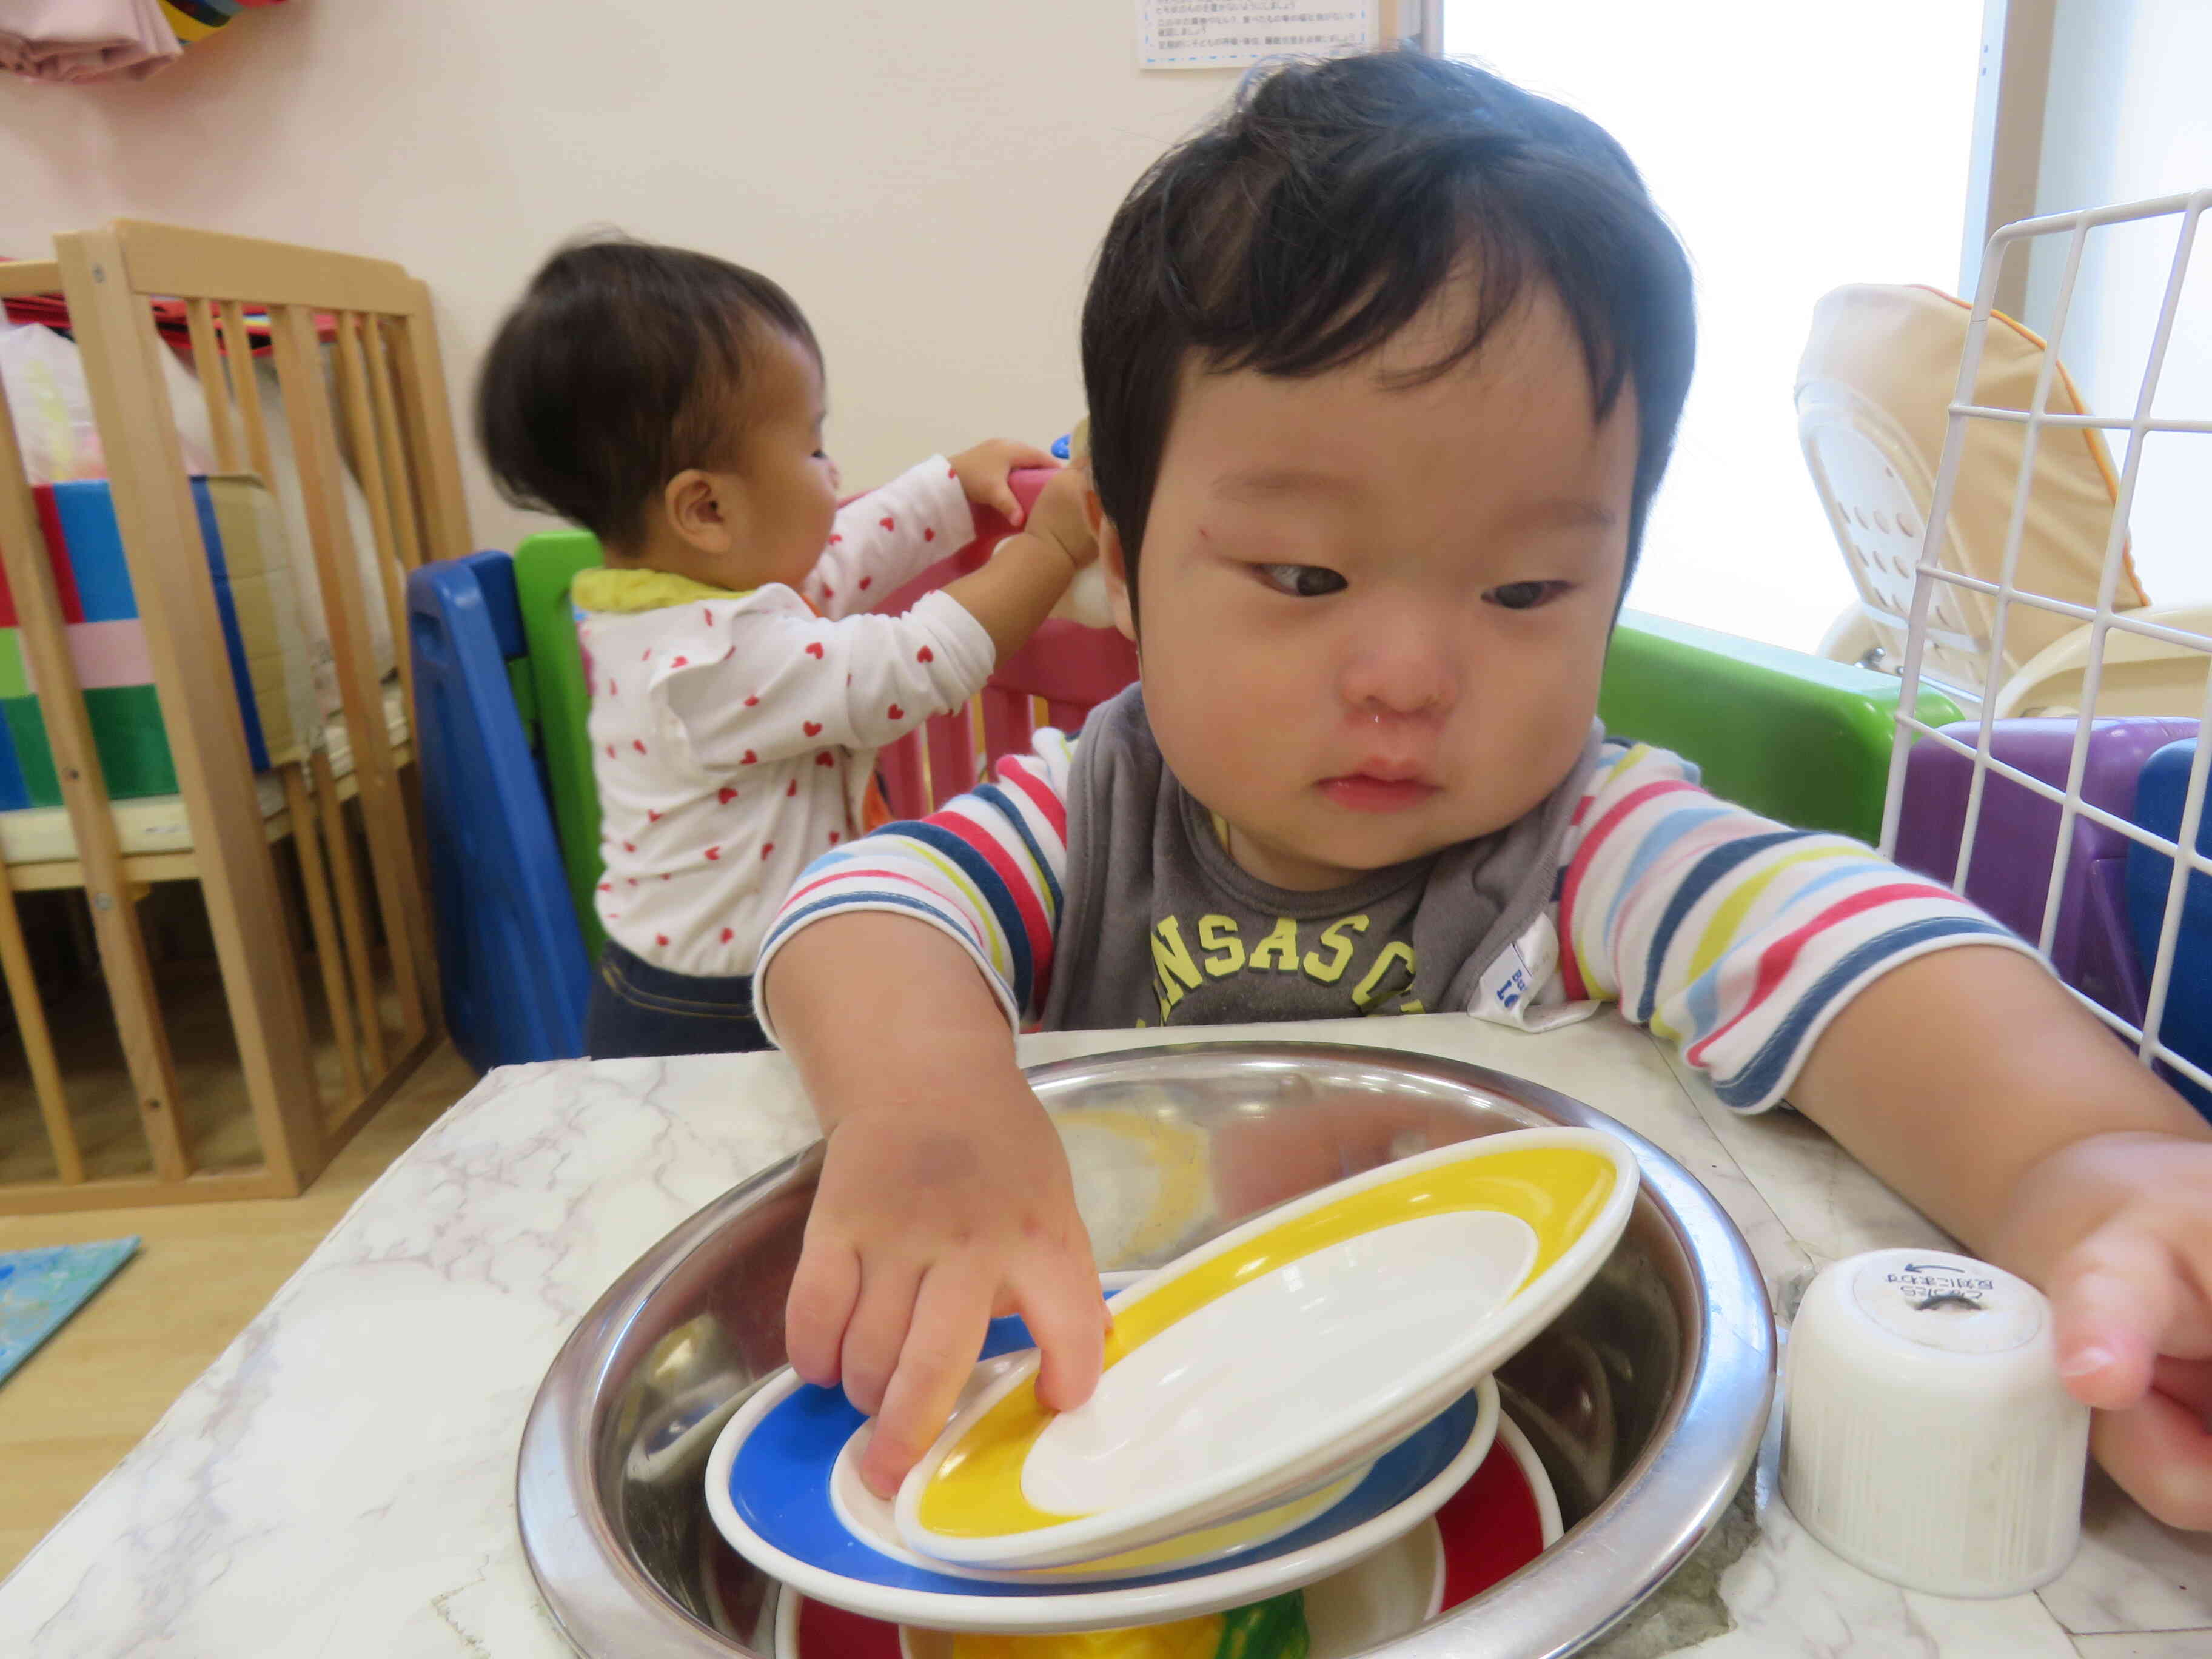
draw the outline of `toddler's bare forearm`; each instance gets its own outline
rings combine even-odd
[[[2160,1134],[2202,1139],[2212,1132],[2180,1097],[2146,1071],[2036,963],[2014,951],[1968,947],[1941,951],[1904,964],[1877,980],[1836,1017],[1810,1056],[1791,1098],[1877,1175],[1968,1245],[2035,1277],[2047,1252],[2066,1248],[2082,1218],[2045,1211],[2040,1228],[2021,1229],[2016,1208],[2023,1184],[2045,1164],[2094,1137]]]
[[[1026,531],[1003,540],[985,566],[947,585],[944,592],[967,609],[987,630],[1000,660],[1025,643],[1066,590],[1075,575],[1076,563],[1056,543],[1040,534]]]
[[[1007,1018],[973,962],[957,945],[927,924],[882,912],[860,912],[829,917],[798,932],[775,957],[762,994],[779,1041],[797,1066],[825,1134],[854,1113],[886,1106],[933,1115],[957,1112],[962,1098],[982,1099],[1021,1084]]]

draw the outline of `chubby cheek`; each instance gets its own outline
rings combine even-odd
[[[1596,711],[1603,646],[1562,640],[1550,648],[1518,660],[1494,661],[1478,696],[1462,703],[1455,726],[1455,771],[1483,799],[1484,831],[1511,820],[1547,797],[1581,752]]]
[[[1209,808],[1236,818],[1239,809],[1294,790],[1308,781],[1299,772],[1316,730],[1327,719],[1326,674],[1312,653],[1237,624],[1215,609],[1164,594],[1158,605],[1146,592],[1141,663],[1147,713],[1164,756],[1180,780]]]

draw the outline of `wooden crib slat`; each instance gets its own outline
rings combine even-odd
[[[0,963],[24,1048],[37,1102],[60,1182],[70,1186],[82,1183],[86,1179],[82,1158],[68,1110],[67,1095],[13,894],[5,882],[0,882]]]
[[[395,386],[394,351],[390,343],[391,321],[371,316],[364,319],[364,349],[371,394],[385,462],[390,515],[396,532],[404,568],[410,572],[424,562],[428,537],[423,519],[421,496],[414,481],[415,469],[404,442],[399,410],[399,394]]]
[[[337,318],[337,356],[340,398],[356,464],[357,480],[368,501],[377,554],[375,562],[383,592],[410,716],[414,708],[411,652],[405,648],[408,630],[400,574],[404,563],[397,540],[380,447],[380,437],[371,406],[361,332],[363,319],[349,312]]]
[[[280,769],[294,842],[298,853],[317,960],[344,1083],[348,1107],[360,1099],[364,1092],[357,1036],[348,997],[344,963],[333,915],[318,822],[302,779],[301,764],[295,762]]]
[[[427,286],[415,282],[415,306],[394,319],[398,349],[395,356],[404,425],[416,483],[422,495],[426,558],[454,559],[472,552],[447,395]]]
[[[158,1176],[181,1182],[191,1170],[174,1118],[178,1089],[147,957],[82,693],[68,646],[48,549],[32,504],[11,414],[0,397],[0,557],[16,610],[21,649],[38,685],[40,710],[83,871],[95,939],[142,1124]]]
[[[251,337],[244,320],[242,307],[235,301],[223,301],[220,306],[223,352],[232,374],[246,437],[246,459],[252,470],[273,486],[274,473],[258,377],[253,362]]]
[[[325,751],[318,749],[311,757],[312,774],[324,841],[327,848],[349,966],[371,1075],[381,1075],[387,1066],[386,1051],[370,951],[368,919],[362,901],[359,874],[334,773]]]
[[[283,388],[309,533],[320,582],[370,857],[374,887],[389,945],[407,1048],[424,1028],[420,928],[427,914],[427,900],[420,890],[395,781],[381,691],[364,615],[358,564],[340,489],[340,462],[313,314],[301,307],[283,306],[271,310],[279,383]]]
[[[244,1079],[269,1176],[280,1188],[296,1192],[325,1162],[301,993],[286,962],[275,866],[252,772],[236,688],[223,653],[206,647],[222,630],[161,365],[161,343],[146,295],[137,290],[112,230],[57,236],[56,246],[106,454],[118,529],[141,611],[169,744],[194,838],[194,859],[218,956]],[[171,288],[158,292],[205,295],[220,289]]]
[[[226,380],[223,361],[217,343],[211,303],[204,298],[186,301],[188,330],[194,363],[214,441],[217,470],[227,473],[240,471],[240,452],[234,428],[233,403]]]

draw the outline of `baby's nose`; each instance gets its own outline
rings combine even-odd
[[[1416,626],[1376,639],[1358,650],[1346,665],[1341,678],[1341,696],[1359,714],[1379,718],[1432,716],[1448,711],[1457,697],[1460,664],[1448,641],[1435,636],[1430,629]]]

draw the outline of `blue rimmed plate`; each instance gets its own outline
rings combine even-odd
[[[724,1427],[708,1462],[704,1485],[717,1529],[741,1555],[802,1595],[866,1617],[949,1630],[1047,1632],[1115,1628],[1232,1608],[1312,1583],[1413,1529],[1442,1506],[1482,1462],[1498,1431],[1496,1389],[1486,1380],[1376,1461],[1347,1495],[1291,1531],[1223,1560],[1101,1584],[1034,1575],[1021,1582],[984,1582],[955,1576],[887,1553],[845,1523],[830,1496],[832,1470],[866,1420],[839,1390],[813,1389],[787,1372],[765,1384]],[[1028,1339],[1018,1320],[994,1322],[986,1358],[1025,1348]]]

